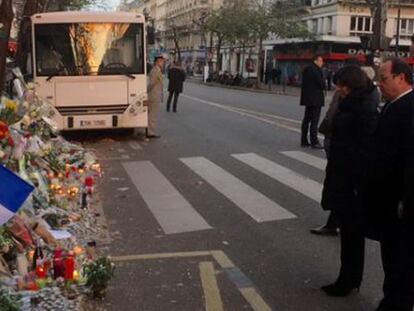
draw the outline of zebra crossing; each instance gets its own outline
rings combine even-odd
[[[209,224],[185,198],[185,194],[180,192],[173,184],[174,180],[168,180],[156,166],[150,161],[130,161],[122,163],[124,169],[163,231],[166,235],[173,234],[213,229],[214,224]],[[250,217],[254,221],[258,223],[293,219],[298,216],[288,210],[288,206],[282,206],[245,182],[224,169],[221,165],[203,157],[185,157],[179,159],[185,166]],[[255,153],[247,153],[243,154],[231,154],[232,158],[251,168],[259,175],[265,175],[299,193],[319,203],[321,199],[322,186],[319,182]],[[303,163],[319,170],[323,170],[326,165],[326,159],[301,151],[285,151],[279,153],[287,158]]]

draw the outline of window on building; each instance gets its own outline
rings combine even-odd
[[[372,21],[371,17],[363,16],[351,16],[350,29],[350,35],[353,36],[358,36],[366,34],[372,33]]]
[[[403,39],[410,39],[412,35],[414,32],[414,19],[401,19],[400,22],[400,38]],[[398,22],[396,20],[395,35],[396,37],[397,31],[397,26]]]
[[[326,18],[325,19],[325,33],[329,35],[332,34],[332,17],[330,16]]]

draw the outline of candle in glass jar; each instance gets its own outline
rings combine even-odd
[[[68,280],[73,280],[74,277],[74,273],[75,263],[74,259],[72,255],[68,255],[65,260],[65,279]]]

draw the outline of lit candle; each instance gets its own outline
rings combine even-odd
[[[43,266],[44,265],[38,265],[36,268],[36,275],[37,277],[42,279],[46,278],[46,272]]]
[[[76,246],[73,250],[74,254],[78,256],[79,255],[84,253],[84,249],[81,247],[80,246]]]
[[[73,272],[73,278],[75,281],[79,280],[80,276],[79,272],[76,270]]]

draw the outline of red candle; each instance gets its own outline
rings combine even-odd
[[[36,276],[41,279],[46,278],[46,270],[43,265],[38,265],[36,268]]]
[[[89,176],[85,178],[85,186],[88,187],[93,187],[94,183],[94,180],[92,176]]]
[[[74,271],[75,265],[75,261],[73,257],[74,256],[69,255],[65,260],[65,279],[68,280],[73,280]]]
[[[62,250],[60,249],[56,249],[54,253],[53,265],[54,273],[54,277],[55,279],[59,277],[64,277],[64,262],[62,256]]]

